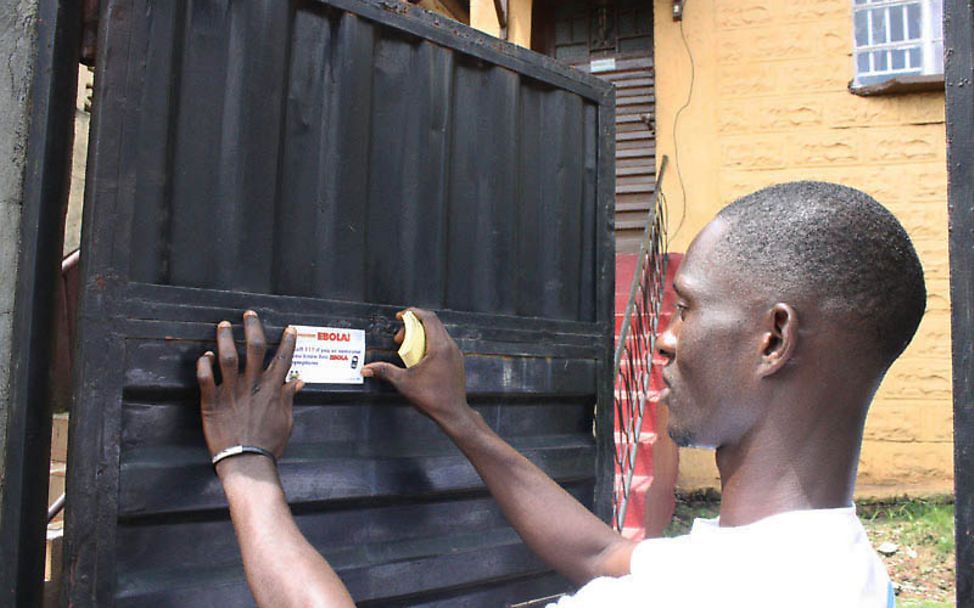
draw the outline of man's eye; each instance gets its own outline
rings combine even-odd
[[[679,313],[680,318],[682,321],[685,317],[687,310],[688,307],[686,305],[678,303],[676,306]]]

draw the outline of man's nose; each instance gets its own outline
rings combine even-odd
[[[674,330],[674,326],[680,323],[678,319],[673,319],[662,332],[657,334],[656,345],[657,355],[661,360],[660,362],[665,365],[671,362],[675,355],[677,340]]]

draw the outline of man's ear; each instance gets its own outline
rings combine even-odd
[[[784,303],[777,303],[766,313],[765,322],[767,329],[762,337],[761,346],[761,357],[759,369],[759,375],[765,377],[769,376],[779,371],[791,358],[797,345],[799,320],[796,312],[792,306]]]

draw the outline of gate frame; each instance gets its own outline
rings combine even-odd
[[[79,416],[89,410],[75,402],[69,434],[69,460],[66,490],[70,501],[65,514],[65,568],[70,574],[66,594],[73,606],[96,605],[111,594],[115,586],[114,548],[118,509],[118,494],[101,490],[119,486],[118,444],[111,446],[101,438],[117,429],[120,420],[113,401],[122,394],[109,381],[83,376],[88,368],[111,369],[125,352],[118,339],[116,321],[123,321],[126,298],[153,293],[161,287],[133,280],[120,262],[124,259],[108,221],[122,197],[116,184],[102,187],[98,182],[101,167],[116,162],[115,151],[102,140],[117,141],[119,128],[113,118],[120,102],[105,92],[111,91],[120,74],[108,70],[108,61],[120,62],[119,55],[131,52],[123,40],[132,28],[124,10],[127,0],[101,0],[97,52],[98,77],[95,84],[85,198],[79,314],[87,326],[78,330],[84,341],[75,346],[77,364],[73,379],[75,398],[108,405],[95,416]],[[598,133],[595,208],[596,234],[612,234],[614,206],[614,169],[615,91],[611,85],[591,75],[578,72],[549,57],[513,45],[449,19],[397,0],[312,0],[429,41],[576,94],[597,104]],[[610,522],[614,464],[612,359],[614,336],[614,303],[615,245],[613,237],[600,240],[594,252],[596,284],[608,285],[595,294],[595,319],[592,333],[600,335],[602,360],[597,372],[594,422],[596,427],[594,512],[602,521]],[[337,310],[357,314],[366,308],[394,311],[392,306],[326,300]],[[93,441],[98,442],[98,450],[77,447]],[[277,296],[253,294],[254,302]],[[92,202],[99,197],[99,217]]]
[[[7,434],[2,445],[4,452],[0,474],[4,487],[0,509],[0,605],[40,606],[43,600],[51,426],[51,384],[48,376],[53,355],[53,326],[63,244],[63,226],[69,191],[81,34],[81,4],[75,1],[39,0],[35,17],[36,35],[33,48],[35,55],[28,103],[27,153],[23,179],[19,253],[11,343],[10,393]]]
[[[971,498],[974,491],[974,159],[974,33],[974,4],[969,0],[946,0],[944,13],[947,152],[949,181],[948,200],[952,332],[954,425],[956,577],[956,606],[970,606],[974,601],[974,505]]]

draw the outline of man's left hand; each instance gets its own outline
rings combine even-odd
[[[263,367],[266,345],[262,324],[254,311],[248,311],[242,315],[246,342],[246,359],[244,369],[241,373],[231,325],[227,320],[220,323],[216,332],[218,356],[209,351],[197,360],[197,376],[201,393],[201,410],[204,434],[211,456],[231,446],[244,445],[264,448],[280,459],[293,429],[292,408],[294,395],[304,386],[302,381],[285,382],[285,377],[290,367],[296,340],[296,331],[292,326],[284,330],[279,348],[267,369]],[[215,381],[214,365],[218,360],[222,381],[218,386]]]

